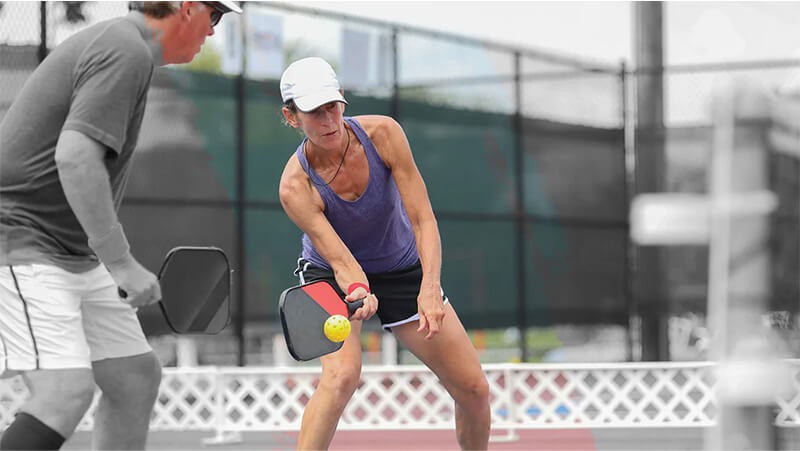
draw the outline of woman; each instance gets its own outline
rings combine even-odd
[[[303,283],[321,279],[330,280],[347,302],[365,298],[364,305],[352,315],[352,331],[340,351],[321,357],[322,375],[319,386],[305,408],[297,449],[327,449],[343,410],[359,383],[362,357],[359,338],[362,322],[377,313],[384,328],[394,333],[398,340],[436,374],[455,401],[457,439],[462,449],[487,449],[490,424],[488,385],[476,353],[456,313],[448,301],[440,285],[441,247],[437,223],[421,176],[414,162],[408,142],[400,125],[388,116],[344,117],[345,100],[335,73],[329,64],[320,58],[305,58],[290,65],[281,77],[282,111],[286,122],[306,136],[288,162],[281,177],[280,198],[285,212],[304,233],[302,254],[295,272]]]

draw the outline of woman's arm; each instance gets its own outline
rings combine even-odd
[[[410,146],[402,128],[396,121],[388,117],[380,117],[376,133],[384,151],[380,153],[391,170],[401,196],[403,204],[414,232],[423,273],[418,302],[420,317],[420,332],[427,330],[426,340],[432,338],[440,329],[444,313],[440,280],[441,270],[441,242],[437,221],[433,212],[425,184],[414,161]]]
[[[282,175],[279,187],[279,195],[282,206],[289,217],[300,229],[308,235],[317,251],[331,265],[338,285],[346,293],[350,285],[357,282],[368,285],[368,279],[359,264],[328,221],[323,212],[324,204],[319,194],[311,184],[307,175],[303,170],[296,156],[294,154],[287,164]],[[368,296],[364,301],[364,305],[354,313],[351,319],[361,320],[370,318],[377,310],[377,300],[375,296]],[[357,288],[345,298],[348,302],[366,297],[367,292],[362,288]]]

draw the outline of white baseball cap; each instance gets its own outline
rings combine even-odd
[[[238,14],[242,14],[242,10],[240,6],[234,1],[226,0],[221,1],[213,2],[210,3],[216,3],[220,10],[225,13],[229,12],[233,12]],[[143,11],[144,9],[144,1],[128,1],[128,10]]]
[[[332,67],[324,59],[317,57],[308,57],[294,62],[287,67],[280,80],[280,86],[283,103],[293,100],[298,109],[304,112],[309,112],[327,103],[335,101],[347,103],[342,94],[340,84]]]
[[[232,1],[229,1],[224,0],[216,2],[217,3],[225,9],[226,9],[230,12],[235,12],[233,13],[242,14],[242,10],[236,2]]]

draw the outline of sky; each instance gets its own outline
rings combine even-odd
[[[525,47],[531,47],[615,63],[630,55],[630,2],[560,2],[458,1],[411,2],[395,1],[355,2],[321,1],[308,2],[294,2],[299,5],[442,31]]]
[[[409,25],[550,52],[614,66],[625,60],[630,68],[635,66],[633,2],[537,1],[301,1],[291,3],[303,7]],[[800,2],[707,2],[678,1],[664,3],[665,65],[785,59],[800,59],[800,28],[796,25],[800,14]],[[425,51],[444,41],[405,39],[406,60],[401,62],[401,82],[425,81],[434,74],[445,78],[463,74],[478,76],[510,73],[509,55],[483,54],[463,48],[450,49],[446,47],[433,49],[425,60],[413,46]],[[714,75],[674,76],[667,81],[667,115],[679,121],[696,122],[704,120],[708,90],[718,82]],[[341,22],[334,20],[309,20],[305,13],[287,16],[283,26],[284,40],[301,38],[313,42],[323,55],[343,59]],[[7,1],[0,15],[0,43],[17,43],[36,38],[38,6]],[[756,78],[771,85],[800,85],[800,69],[784,69],[768,71],[752,71]],[[102,16],[124,14],[124,1],[111,6],[88,2],[86,8]],[[212,45],[223,48],[225,24],[231,20],[226,16],[216,36],[209,40]],[[62,26],[51,39],[59,41],[74,33],[75,28]],[[369,51],[375,61],[386,54],[373,42]],[[506,92],[486,94],[491,98],[510,98],[511,90],[496,86]],[[372,74],[371,82],[386,75]],[[576,110],[574,105],[564,105],[565,109]],[[369,67],[387,67],[373,62]]]
[[[296,1],[296,5],[454,33],[514,45],[558,52],[616,65],[621,59],[633,63],[633,34],[632,3],[616,1],[426,1]],[[800,1],[718,2],[673,1],[664,3],[666,36],[665,43],[667,64],[682,64],[714,61],[800,58],[800,28],[796,25],[800,14]],[[28,31],[35,39],[38,7],[20,7],[18,2],[6,2],[4,14],[0,14],[0,43],[24,40]],[[96,7],[93,1],[88,7],[116,15],[125,10],[119,1],[116,8]],[[59,40],[74,32],[67,26]]]
[[[457,1],[410,2],[390,1],[363,2],[343,1],[303,1],[294,3],[306,7],[409,25],[524,47],[538,49],[615,66],[624,60],[630,68],[635,67],[635,40],[634,7],[632,2],[608,1],[589,2],[581,1]],[[800,28],[796,25],[800,14],[800,2],[710,2],[674,1],[664,3],[664,63],[669,66],[715,63],[775,60],[800,60]],[[665,81],[665,114],[668,123],[690,125],[709,121],[710,101],[714,88],[732,78],[746,78],[768,89],[779,89],[783,86],[800,86],[800,69],[756,69],[743,71],[669,75]],[[577,104],[571,106],[561,94],[564,111],[573,112],[581,109],[587,95],[605,90],[585,87],[584,91],[575,91]],[[613,107],[610,103],[612,110],[586,110],[586,117],[613,117]],[[465,55],[460,61],[474,62],[474,57]],[[443,69],[435,68],[431,73],[443,73]],[[499,73],[502,65],[494,64]],[[537,105],[532,100],[525,105]]]
[[[444,1],[422,2],[378,1],[370,2],[302,1],[295,4],[315,8],[439,30],[523,46],[555,51],[614,64],[622,60],[633,62],[633,15],[631,2],[607,1],[588,2],[582,1]],[[800,2],[709,2],[675,1],[664,3],[664,23],[668,32],[665,41],[667,63],[682,64],[714,61],[800,58],[800,28],[796,25],[800,14]]]
[[[613,66],[625,61],[629,68],[635,67],[634,51],[635,43],[634,6],[632,2],[606,1],[596,2],[574,1],[547,2],[479,1],[442,1],[420,2],[380,1],[303,1],[292,3],[303,7],[403,24],[540,50]],[[700,2],[679,1],[664,3],[664,59],[667,66],[694,64],[800,59],[800,28],[796,24],[800,14],[800,2]],[[757,69],[750,71],[669,75],[665,81],[665,112],[668,123],[689,125],[706,122],[709,118],[709,99],[714,88],[730,77],[750,77],[766,87],[782,86],[800,79],[800,69],[765,70]],[[463,48],[435,48],[443,42],[412,40],[407,32],[402,43],[405,56],[400,62],[402,84],[448,77],[492,75],[484,71],[508,74],[510,70],[507,56],[475,53]],[[608,107],[595,110],[584,108],[587,96],[612,92],[607,84],[580,86],[581,90],[550,92],[560,99],[555,110],[551,101],[546,111],[524,111],[534,115],[546,113],[558,119],[593,121],[596,117],[613,118],[617,116],[613,99],[604,103]],[[284,28],[287,40],[298,36],[315,42],[321,56],[342,59],[345,53],[333,22],[315,21],[312,26],[303,26],[300,21],[310,16],[297,14],[285,22]],[[493,105],[513,105],[512,91],[496,85],[485,89],[498,88],[486,96],[501,100]],[[561,108],[571,117],[560,118],[557,108]],[[575,111],[582,111],[587,118],[575,118]],[[542,102],[523,102],[533,108]],[[419,46],[419,51],[408,50],[413,45]],[[527,89],[532,96],[542,95]]]

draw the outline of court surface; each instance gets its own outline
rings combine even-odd
[[[703,428],[643,428],[639,429],[549,430],[518,430],[519,441],[489,444],[489,450],[593,450],[601,451],[624,450],[703,450]],[[329,450],[416,450],[459,450],[454,431],[410,431],[338,431]],[[286,450],[295,449],[297,432],[248,432],[243,434],[243,441],[237,444],[208,446],[203,449],[236,450]],[[157,431],[150,434],[147,450],[185,450],[202,448],[202,438],[214,436],[212,432],[175,432]],[[78,432],[62,449],[68,450],[91,449],[89,432]],[[502,435],[506,431],[496,431]]]

